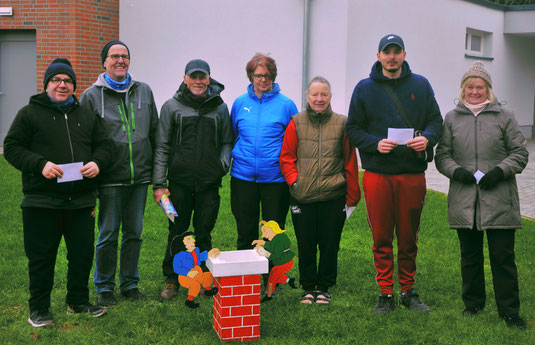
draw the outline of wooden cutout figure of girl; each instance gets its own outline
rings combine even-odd
[[[290,241],[288,237],[276,221],[260,221],[262,237],[268,239],[269,243],[263,240],[256,240],[252,242],[257,252],[267,258],[273,263],[274,267],[270,270],[269,275],[266,294],[260,302],[271,301],[273,291],[278,283],[288,283],[293,289],[297,288],[295,284],[295,278],[290,278],[286,275],[291,269],[293,265],[293,258],[296,254],[290,248]]]

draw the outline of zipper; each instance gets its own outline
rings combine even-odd
[[[74,163],[74,154],[73,149],[72,142],[70,134],[70,131],[68,125],[68,117],[66,113],[64,113],[65,122],[67,133],[70,148],[71,156],[71,162]]]
[[[181,146],[182,138],[182,132],[183,122],[183,118],[181,114],[179,114],[179,131],[178,146]]]
[[[322,158],[322,125],[321,121],[318,121],[319,125],[319,140],[318,145],[319,143],[318,152],[318,176],[317,180],[318,180],[317,184],[318,192],[318,196],[320,196],[321,192],[321,180],[320,182],[321,176],[321,170],[322,162],[321,164]]]
[[[475,122],[474,130],[475,146],[475,168],[477,172],[479,170],[478,163],[478,128],[479,124],[477,115],[476,117],[475,115],[474,123]],[[481,207],[479,207],[479,212],[477,212],[477,216],[478,218],[477,223],[481,224]],[[481,197],[479,194],[480,189],[478,184],[477,193],[478,202],[481,206]]]
[[[67,113],[64,113],[64,116],[67,134],[71,155],[71,163],[74,163],[74,154],[71,137],[70,132],[68,125],[68,118]],[[70,183],[70,194],[72,195],[73,190],[74,186],[74,181]],[[69,200],[71,200],[71,196],[69,196]]]
[[[256,129],[255,142],[255,177],[254,175],[255,180],[257,179],[258,175],[258,142],[260,127],[260,122],[262,110],[262,98],[259,98],[259,103],[257,121]]]
[[[132,137],[130,124],[127,118],[126,117],[126,110],[123,101],[121,100],[122,109],[118,106],[121,117],[124,121],[126,124],[128,138],[129,152],[129,159],[131,178],[130,180],[131,184],[134,184],[134,171],[133,158]],[[123,125],[124,127],[124,122]]]
[[[219,148],[218,127],[218,117],[217,114],[214,118],[215,126],[215,146],[217,150]]]

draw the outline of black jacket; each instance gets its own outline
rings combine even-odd
[[[62,109],[52,102],[44,91],[31,97],[28,105],[20,109],[11,126],[4,142],[4,156],[9,163],[22,172],[23,192],[25,196],[21,206],[69,209],[95,206],[95,190],[97,183],[96,179],[84,178],[78,181],[58,183],[56,179],[47,179],[42,175],[42,171],[48,161],[58,164],[81,162],[85,164],[92,161],[98,165],[101,174],[111,159],[108,140],[99,117],[89,109],[82,107],[74,95],[74,103]]]
[[[233,131],[227,105],[222,100],[219,93],[225,89],[223,85],[212,79],[207,92],[206,98],[195,98],[183,83],[173,97],[164,104],[161,111],[156,142],[153,176],[153,182],[154,188],[162,188],[167,186],[166,179],[166,170],[168,170],[167,179],[176,183],[197,191],[220,185],[221,179],[229,170],[233,136]]]

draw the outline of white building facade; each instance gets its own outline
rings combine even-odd
[[[408,62],[414,72],[426,76],[434,89],[442,114],[452,109],[459,94],[460,80],[463,74],[475,60],[482,60],[492,76],[494,91],[500,101],[505,101],[513,111],[526,137],[534,137],[535,98],[535,5],[510,7],[492,4],[483,0],[273,0],[268,2],[256,0],[205,0],[201,1],[141,0],[120,0],[120,39],[129,46],[132,56],[130,71],[135,78],[150,83],[159,107],[173,95],[183,79],[185,65],[189,60],[199,58],[206,60],[211,66],[212,77],[227,86],[222,96],[230,108],[235,98],[244,93],[248,82],[244,66],[256,52],[269,53],[277,61],[278,73],[277,80],[283,92],[302,108],[303,85],[314,76],[320,75],[331,81],[333,92],[333,111],[346,114],[353,89],[359,80],[367,77],[376,58],[378,43],[382,36],[391,33],[399,34],[405,41]]]

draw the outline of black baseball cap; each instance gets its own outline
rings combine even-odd
[[[397,35],[393,34],[388,34],[381,39],[379,43],[378,51],[380,52],[386,49],[386,47],[392,44],[399,46],[401,49],[405,50],[404,43],[401,37]]]
[[[190,75],[195,72],[199,71],[208,75],[210,75],[210,68],[207,62],[203,60],[199,59],[195,59],[188,62],[185,68],[185,74],[189,76]]]

